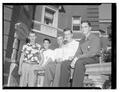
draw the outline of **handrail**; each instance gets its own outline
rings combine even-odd
[[[111,62],[107,63],[103,63],[93,64],[89,64],[85,65],[86,69],[86,74],[111,74]]]

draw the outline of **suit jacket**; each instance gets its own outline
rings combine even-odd
[[[85,55],[85,57],[93,57],[97,55],[98,52],[99,54],[100,48],[100,41],[99,37],[98,37],[95,35],[91,33],[88,37],[87,39],[82,39],[80,42],[78,50],[75,55],[75,57],[78,57],[78,59],[80,55]]]

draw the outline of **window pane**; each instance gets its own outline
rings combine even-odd
[[[51,26],[53,22],[54,21],[48,18],[45,18],[44,21],[44,23]]]
[[[73,19],[78,19],[76,20],[80,19],[80,16],[73,16]]]
[[[73,26],[73,30],[79,31],[80,30],[80,26]]]
[[[80,19],[78,20],[73,20],[73,24],[80,24]]]

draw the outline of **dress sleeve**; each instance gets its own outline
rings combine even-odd
[[[21,53],[25,52],[25,50],[27,46],[28,45],[23,45],[21,52],[23,52]]]

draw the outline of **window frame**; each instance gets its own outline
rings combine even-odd
[[[73,32],[81,32],[81,21],[82,17],[80,16],[72,16],[72,28],[71,28]],[[80,24],[78,24],[80,27],[80,30],[73,30],[73,26],[75,25],[74,23],[73,25],[74,17],[79,17]],[[77,25],[77,24],[76,24],[76,25]]]

